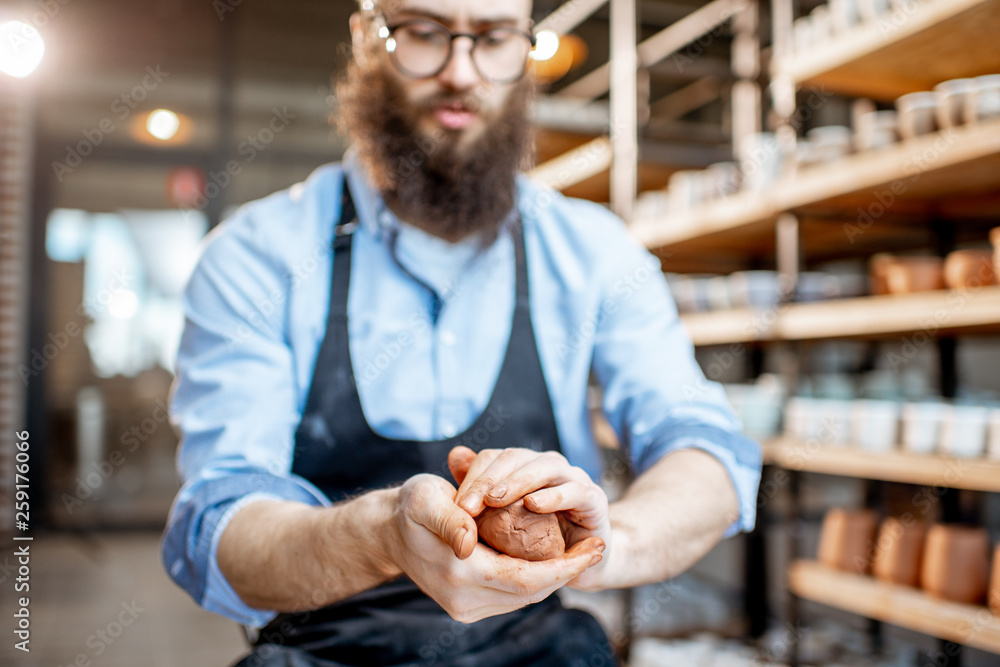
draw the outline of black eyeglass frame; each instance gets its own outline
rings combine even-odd
[[[386,45],[386,50],[395,67],[405,76],[416,79],[432,78],[440,74],[448,66],[454,53],[454,40],[465,36],[471,40],[470,58],[480,78],[490,83],[500,85],[514,83],[525,76],[531,51],[536,45],[536,36],[529,31],[509,26],[501,26],[489,28],[479,33],[455,33],[439,22],[426,18],[409,19],[390,25],[383,14],[377,13],[372,17],[378,24],[378,36]],[[428,24],[449,35],[448,52],[440,67],[431,73],[419,74],[407,69],[400,61],[393,51],[389,50],[387,43],[389,38],[392,38],[397,30],[414,24]],[[524,62],[517,75],[507,79],[497,79],[484,75],[475,59],[474,54],[479,39],[495,31],[504,31],[513,33],[528,38],[530,46]]]

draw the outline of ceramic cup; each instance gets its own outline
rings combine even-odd
[[[731,293],[734,305],[738,307],[761,308],[771,308],[777,305],[780,299],[779,274],[775,271],[741,271],[732,273],[729,277]]]
[[[937,129],[937,116],[938,98],[936,94],[931,92],[916,92],[902,96],[896,100],[896,107],[898,112],[899,132],[903,139],[908,139],[933,132]]]
[[[870,452],[883,453],[892,451],[895,447],[897,440],[898,427],[901,408],[897,402],[878,400],[858,400],[853,403],[852,414],[852,440],[859,447]]]
[[[993,460],[1000,460],[1000,408],[991,410],[989,418],[987,446],[987,457]],[[1000,575],[1000,571],[996,574]]]
[[[863,21],[871,23],[875,23],[879,18],[889,10],[889,0],[860,0],[859,5],[859,13]]]
[[[859,151],[880,149],[893,145],[899,140],[898,127],[898,115],[896,111],[888,110],[866,112],[859,116],[855,139],[856,145]]]
[[[937,98],[937,119],[939,127],[943,129],[954,127],[962,124],[965,120],[970,97],[977,88],[977,82],[972,79],[963,78],[945,81],[935,86],[934,91]]]
[[[975,86],[968,98],[964,112],[964,120],[969,123],[987,120],[1000,117],[1000,74],[994,74],[974,78]]]
[[[939,450],[942,454],[960,458],[976,458],[982,456],[985,450],[988,420],[990,415],[990,408],[984,406],[964,405],[955,405],[946,414],[942,424]]]
[[[860,20],[858,0],[829,0],[829,8],[833,32],[839,35],[850,31]]]
[[[902,446],[905,451],[916,454],[932,454],[936,451],[940,437],[941,425],[948,411],[950,411],[950,406],[941,402],[922,402],[920,403],[908,403],[902,407],[901,438]]]
[[[774,133],[755,133],[747,137],[742,143],[738,150],[744,188],[754,192],[766,191],[779,177],[784,164],[784,156],[777,137]]]

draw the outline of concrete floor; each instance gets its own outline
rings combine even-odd
[[[30,654],[13,649],[12,616],[15,607],[14,580],[17,564],[6,544],[0,556],[0,665],[23,667],[66,667],[70,665],[109,667],[228,667],[246,652],[240,628],[233,622],[202,610],[166,576],[159,559],[159,533],[116,533],[39,536],[31,544],[30,605],[31,631]]]

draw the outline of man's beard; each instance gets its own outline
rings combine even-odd
[[[363,69],[352,60],[337,87],[340,127],[354,146],[372,184],[379,190],[387,204],[405,220],[445,239],[456,240],[478,231],[496,231],[515,205],[516,173],[528,165],[532,146],[529,111],[533,88],[527,77],[513,86],[503,107],[491,112],[482,109],[475,98],[445,93],[416,104],[409,102],[402,87],[379,66]],[[418,122],[436,107],[451,102],[460,102],[477,113],[485,125],[479,137],[460,146],[461,132],[440,129],[432,136],[426,136],[418,128]]]

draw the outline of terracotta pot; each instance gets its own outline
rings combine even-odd
[[[991,230],[990,235],[990,239],[994,249],[994,271],[997,276],[1000,277],[1000,226]]]
[[[937,524],[928,529],[921,575],[921,585],[927,592],[935,597],[968,604],[980,604],[986,596],[989,564],[989,540],[987,530],[979,527]]]
[[[871,510],[855,510],[831,509],[825,516],[821,532],[818,554],[818,560],[828,567],[857,574],[867,574],[871,571],[874,542],[878,525],[878,514]]]
[[[874,576],[882,580],[913,587],[918,587],[927,529],[926,523],[918,522],[905,522],[890,516],[882,524],[875,547],[873,570]]]
[[[997,284],[997,278],[994,266],[994,252],[990,250],[959,250],[951,253],[947,256],[944,266],[944,277],[946,285],[951,289],[972,288]]]
[[[993,554],[992,565],[991,585],[989,590],[988,603],[989,607],[994,614],[1000,616],[1000,544],[995,549]]]
[[[903,294],[944,289],[943,259],[934,257],[897,257],[886,269],[886,286],[889,293],[894,294]]]
[[[879,295],[888,294],[887,277],[887,269],[893,262],[894,256],[887,253],[877,253],[870,258],[869,263],[869,268],[871,292],[874,295]]]

